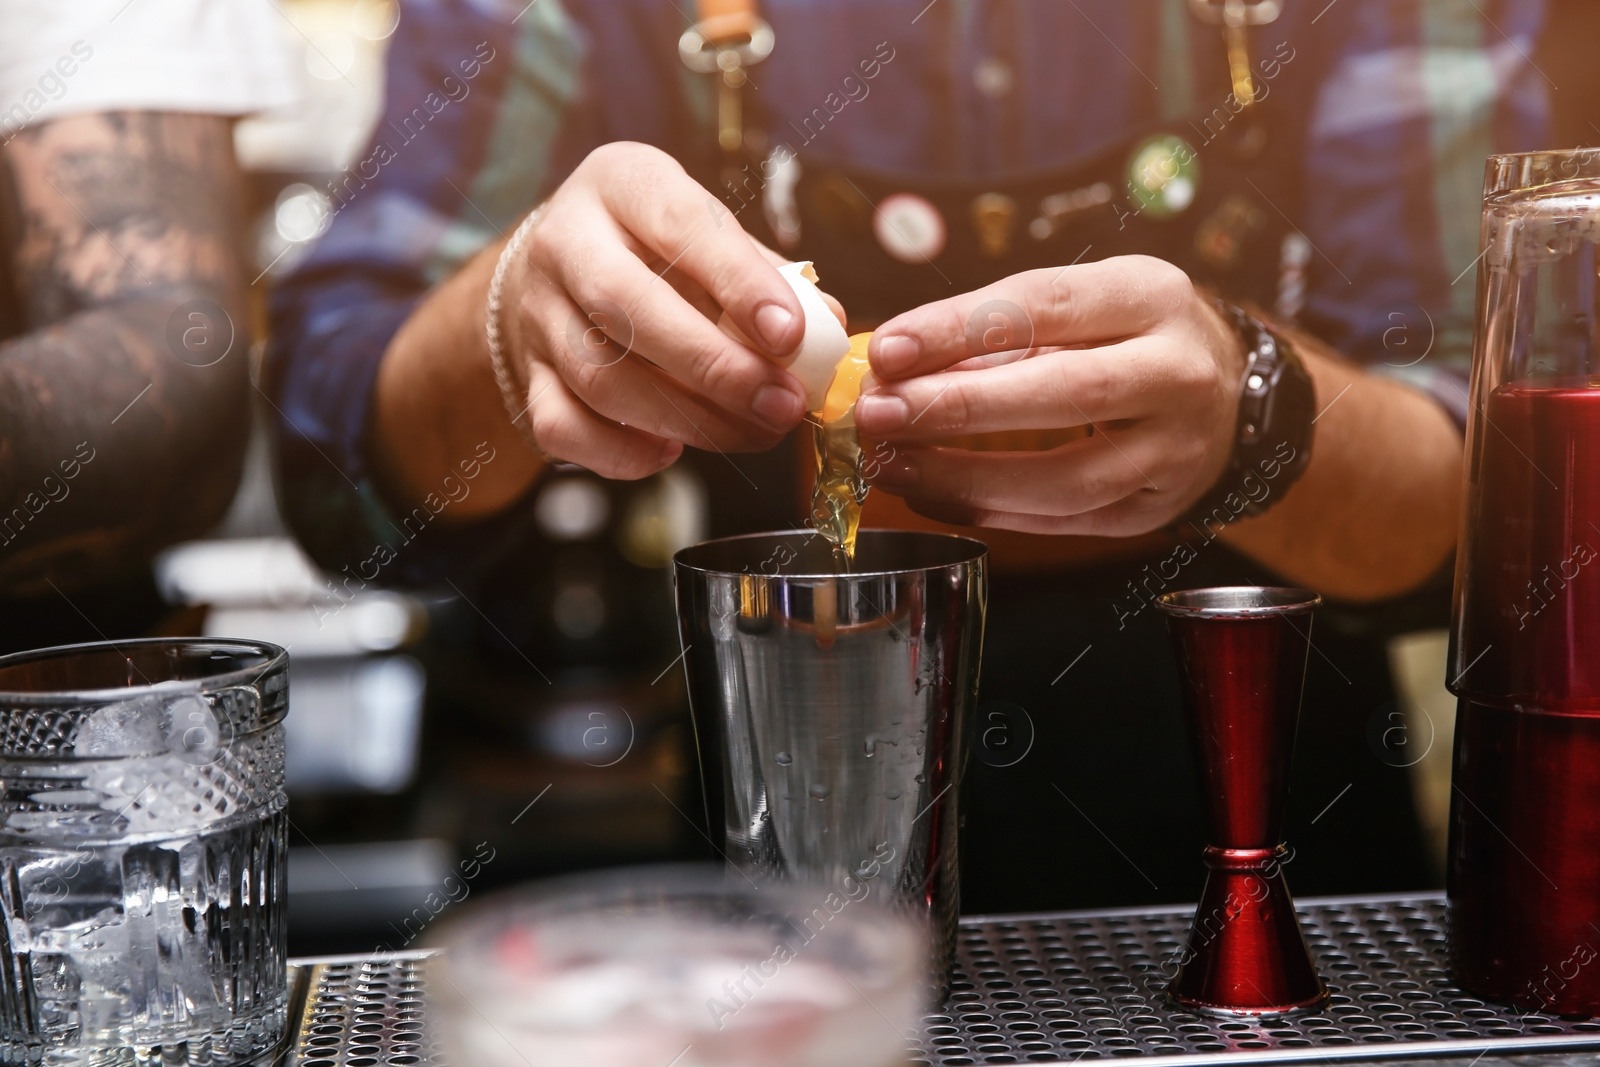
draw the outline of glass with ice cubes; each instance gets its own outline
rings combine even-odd
[[[77,645],[0,658],[0,1063],[142,1067],[233,1064],[268,1053],[281,1041],[286,1023],[284,718],[288,703],[287,654],[276,645],[195,638]]]

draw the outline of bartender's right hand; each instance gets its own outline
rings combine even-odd
[[[646,145],[618,141],[593,151],[547,201],[506,275],[502,316],[506,353],[515,375],[527,386],[532,436],[548,455],[614,478],[641,478],[671,465],[686,445],[727,452],[769,449],[803,416],[804,390],[799,382],[773,362],[796,349],[804,331],[801,306],[762,248],[713,194],[697,183],[667,154]],[[756,348],[733,341],[716,323],[724,310]]]

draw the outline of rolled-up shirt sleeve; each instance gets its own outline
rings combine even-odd
[[[1375,372],[1405,382],[1436,399],[1461,427],[1467,416],[1483,173],[1488,154],[1541,148],[1549,122],[1545,82],[1532,61],[1544,6],[1536,0],[1507,0],[1469,7],[1454,0],[1419,0],[1414,5],[1358,5],[1347,12],[1350,42],[1319,87],[1307,139],[1305,237],[1309,244],[1308,291],[1303,321],[1325,339]]]

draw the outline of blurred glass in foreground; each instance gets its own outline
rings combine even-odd
[[[436,1016],[448,1063],[506,1067],[888,1067],[907,1063],[928,988],[925,933],[906,914],[820,886],[789,884],[757,888],[736,873],[707,866],[626,869],[561,879],[498,896],[446,927],[445,951],[430,962]]]

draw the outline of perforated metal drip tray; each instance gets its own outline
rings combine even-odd
[[[287,1052],[277,1062],[300,1067],[399,1067],[443,1067],[437,1044],[427,1025],[425,951],[291,961],[291,1032]]]
[[[962,924],[951,993],[942,1013],[928,1016],[910,1062],[941,1067],[973,1064],[1074,1063],[1084,1059],[1129,1058],[1152,1064],[1352,1060],[1478,1052],[1572,1051],[1600,1045],[1600,1022],[1519,1013],[1470,997],[1450,983],[1445,963],[1444,902],[1438,895],[1314,901],[1300,903],[1301,920],[1332,998],[1323,1010],[1269,1021],[1228,1021],[1181,1011],[1164,998],[1164,986],[1187,934],[1192,908],[1081,912],[965,919]],[[427,1024],[425,953],[295,961],[292,974],[299,1008],[288,1058],[295,1067],[445,1067]]]
[[[1152,1063],[1327,1061],[1485,1051],[1506,1052],[1600,1046],[1600,1021],[1572,1021],[1488,1004],[1457,989],[1448,977],[1442,895],[1302,901],[1298,910],[1317,965],[1332,995],[1326,1008],[1274,1020],[1230,1021],[1183,1011],[1163,995],[1189,930],[1192,907],[986,918],[962,922],[957,969],[944,1014],[927,1017],[922,1062],[937,1065],[1074,1062],[1086,1058],[1135,1058]]]

